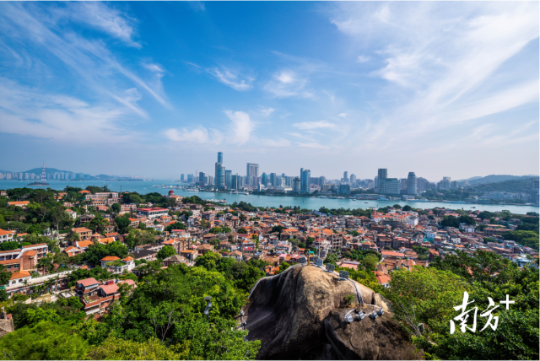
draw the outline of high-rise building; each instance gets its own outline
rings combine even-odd
[[[342,182],[347,183],[349,183],[348,171],[345,171],[343,175]]]
[[[310,174],[311,174],[310,170],[306,169],[302,169],[301,188],[301,192],[304,193],[309,193],[310,187]]]
[[[319,179],[319,184],[321,188],[323,187],[326,182],[326,180],[324,176],[320,176]]]
[[[417,180],[416,176],[414,172],[410,172],[408,173],[407,184],[407,194],[410,195],[415,195],[418,193],[417,190]]]
[[[271,173],[270,176],[270,181],[269,179],[270,186],[275,187],[277,186],[277,177],[276,173]]]
[[[193,175],[194,174],[188,174],[187,177],[187,182],[189,183],[193,183],[194,178]]]
[[[294,177],[292,184],[293,191],[299,193],[301,190],[301,181],[299,177]]]
[[[442,190],[446,190],[451,188],[451,177],[443,177],[443,180],[437,183],[437,188]]]
[[[182,174],[180,176],[180,181],[183,182],[185,181],[185,176],[186,175]]]
[[[350,178],[350,182],[351,186],[356,186],[357,180],[356,176],[353,174],[351,174]]]
[[[222,152],[218,152],[218,160],[215,164],[215,184],[216,188],[221,189],[225,188],[225,168],[223,164],[223,154]]]
[[[261,176],[261,184],[265,186],[265,188],[268,184],[268,177],[266,173],[264,171]]]
[[[393,195],[399,195],[400,193],[400,183],[398,179],[396,178],[385,178],[383,182],[379,182],[383,184],[384,194]]]
[[[225,170],[225,187],[226,185],[227,189],[231,189],[232,185],[232,171],[230,170]]]
[[[199,179],[198,179],[200,187],[201,186],[205,186],[206,184],[206,177],[207,179],[205,172],[199,172]]]
[[[385,182],[384,180],[387,179],[387,169],[381,169],[383,168],[379,169],[378,170],[378,174],[376,182],[377,186],[377,192],[382,194],[386,193],[385,192],[384,186]]]
[[[205,178],[207,178],[207,185],[211,186],[215,186],[215,180],[213,176],[209,175]]]
[[[246,182],[248,186],[255,186],[257,182],[257,180],[259,173],[259,164],[251,163],[247,163],[247,167],[246,178],[247,182]]]
[[[237,174],[233,175],[231,175],[231,189],[237,190],[241,189],[241,176]]]
[[[350,185],[348,184],[340,184],[338,190],[339,194],[344,195],[350,195]]]

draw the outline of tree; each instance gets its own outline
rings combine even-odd
[[[158,259],[162,260],[169,257],[177,254],[174,248],[170,245],[166,245],[158,251],[157,256]]]
[[[453,216],[444,216],[442,221],[441,222],[441,226],[444,227],[450,227],[459,228],[459,220]]]
[[[84,258],[88,263],[96,265],[100,264],[101,259],[107,256],[116,256],[120,258],[125,258],[128,254],[128,248],[120,242],[113,242],[108,244],[97,244],[89,246],[87,250],[84,254]]]
[[[217,253],[209,251],[207,251],[204,255],[197,257],[195,262],[196,266],[204,267],[206,269],[210,271],[215,270],[221,259],[221,256]]]
[[[334,253],[330,253],[326,258],[324,261],[325,265],[326,263],[333,264],[335,267],[336,265],[338,260],[338,256]]]
[[[238,229],[238,233],[241,234],[247,234],[248,232],[245,228],[241,227],[243,228]]]
[[[66,360],[85,359],[88,346],[87,342],[75,333],[72,333],[68,326],[49,321],[45,321],[39,323],[33,327],[25,327],[17,329],[13,332],[7,334],[0,339],[0,348],[3,354],[1,358],[15,360]]]
[[[532,231],[524,231],[518,230],[516,231],[508,231],[503,234],[503,238],[509,240],[514,240],[518,244],[532,248],[538,251],[539,249],[539,235]]]
[[[280,237],[282,232],[284,228],[284,227],[280,225],[277,225],[272,227],[272,231],[270,232],[278,232],[279,234]]]
[[[15,241],[8,241],[6,242],[0,243],[0,251],[14,250],[20,248],[21,246],[21,244],[19,242]]]
[[[286,262],[282,262],[280,265],[278,271],[277,269],[275,273],[276,275],[280,273],[281,273],[287,269],[291,266],[290,264]]]
[[[131,223],[130,218],[126,216],[121,216],[123,217],[117,217],[116,216],[115,221],[117,228],[118,232],[122,234],[125,233],[127,229]]]
[[[401,209],[404,211],[408,212],[412,210],[412,207],[408,206],[410,205],[406,205]]]
[[[87,358],[98,360],[179,360],[188,359],[189,349],[189,341],[179,346],[175,346],[168,348],[161,342],[158,339],[154,338],[144,342],[139,342],[112,337],[108,337],[104,342],[97,346],[92,347],[88,352]]]
[[[116,213],[119,213],[121,210],[121,204],[119,203],[115,203],[111,205],[112,210]]]
[[[177,220],[174,224],[168,225],[169,226],[165,227],[165,231],[171,232],[174,229],[178,229],[183,230],[187,229],[187,225],[182,222],[178,221]]]

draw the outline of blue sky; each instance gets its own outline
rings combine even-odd
[[[455,179],[492,174],[539,174],[539,31],[537,2],[452,2],[448,3],[366,2],[226,2],[1,3],[0,11],[0,169],[20,171],[39,166],[44,161],[51,167],[95,174],[100,173],[163,178],[198,170],[212,173],[217,151],[224,151],[226,168],[244,175],[246,162],[260,163],[261,171],[297,175],[301,167],[311,169],[313,176],[341,177],[345,169],[361,178],[374,178],[378,167],[387,167],[390,177],[405,177],[410,170],[435,182],[448,175]]]

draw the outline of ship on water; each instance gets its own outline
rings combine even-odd
[[[40,182],[33,182],[28,184],[28,186],[46,186],[50,185],[46,182],[46,180],[45,163],[43,163],[41,178]]]

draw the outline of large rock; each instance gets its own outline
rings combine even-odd
[[[277,276],[261,279],[253,291],[245,311],[249,340],[262,340],[258,359],[335,359],[339,358],[354,359],[366,358],[371,359],[411,359],[415,349],[410,343],[407,336],[390,317],[391,305],[371,289],[353,281],[341,281],[335,274],[326,272],[314,266],[294,266]],[[379,309],[370,305],[374,304],[384,309],[386,314],[375,320],[367,318],[347,325],[343,322],[345,313],[352,309],[347,308],[344,299],[346,295],[357,294],[355,284],[366,310]]]

